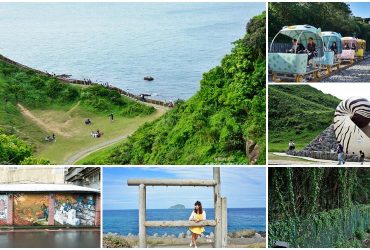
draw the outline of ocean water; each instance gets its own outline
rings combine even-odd
[[[246,229],[254,229],[258,231],[266,231],[266,217],[265,208],[228,208],[228,231],[231,232]],[[103,210],[103,233],[116,233],[122,235],[126,235],[129,233],[137,235],[138,233],[138,210]],[[193,209],[147,209],[147,220],[188,220],[188,219]],[[162,236],[164,233],[177,235],[180,233],[185,233],[188,229],[185,227],[169,227],[165,228],[148,228],[147,233],[152,236],[155,232]],[[207,219],[214,219],[214,209],[205,209],[207,215]],[[205,235],[213,231],[213,227],[206,227]]]
[[[149,93],[156,99],[167,100],[186,99],[192,96],[199,88],[202,74],[218,64],[225,54],[229,53],[232,47],[232,42],[242,37],[245,33],[246,24],[254,15],[259,14],[265,9],[265,3],[0,3],[0,53],[28,66],[58,74],[72,74],[74,78],[88,78],[94,81],[106,82],[134,93]],[[150,83],[143,80],[145,75],[151,75],[156,79]]]

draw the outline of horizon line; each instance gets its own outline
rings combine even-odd
[[[262,209],[266,209],[266,207],[228,207],[229,210],[229,208],[232,209],[256,209],[254,208]],[[104,205],[103,207],[103,211],[109,211],[126,210],[139,210],[139,208],[123,209],[124,208],[120,209],[104,209]],[[180,209],[172,208],[148,208],[145,210],[157,209],[161,209],[166,210],[170,209],[177,210],[181,210],[182,208]],[[183,208],[184,209],[194,209],[192,208]],[[213,208],[203,208],[206,209],[215,209]]]

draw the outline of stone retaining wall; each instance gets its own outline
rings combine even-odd
[[[336,161],[338,160],[338,155],[336,152],[337,144],[337,140],[335,135],[334,128],[333,124],[332,124],[327,128],[319,135],[313,140],[301,151],[289,150],[285,153],[289,154],[287,155],[306,157],[317,159],[329,160]],[[352,154],[346,154],[346,161],[351,162],[359,162],[361,156]]]

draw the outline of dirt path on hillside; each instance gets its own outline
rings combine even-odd
[[[21,112],[23,116],[27,118],[37,125],[38,126],[47,132],[52,133],[59,134],[57,135],[62,135],[63,133],[60,129],[60,128],[52,126],[51,125],[46,123],[42,120],[34,116],[31,111],[30,111],[22,105],[18,103],[17,106]]]
[[[17,105],[22,115],[42,129],[45,130],[45,134],[54,134],[65,137],[69,137],[73,136],[74,131],[70,130],[69,126],[72,121],[73,117],[73,113],[75,109],[79,106],[80,102],[79,102],[66,112],[67,116],[63,117],[62,121],[49,120],[47,116],[43,115],[39,117],[34,115],[31,111],[19,103]],[[90,154],[119,142],[125,139],[133,133],[128,134],[124,134],[110,140],[85,148],[84,148],[79,151],[72,154],[63,164],[70,165],[85,157]],[[157,119],[167,112],[170,108],[148,103],[143,103],[147,105],[154,107],[156,110],[155,119]]]
[[[107,147],[117,143],[125,139],[131,135],[133,133],[122,135],[113,139],[84,149],[78,152],[77,152],[71,156],[65,161],[64,165],[71,165],[82,159],[90,154]],[[156,112],[158,112],[157,116],[159,116],[155,119],[157,119],[163,115],[168,109],[168,108],[161,106],[153,104],[148,103],[147,102],[148,106],[153,106],[156,110]]]
[[[75,105],[68,111],[66,113],[68,117],[62,122],[57,122],[42,116],[41,117],[37,117],[29,110],[25,107],[19,103],[17,105],[23,116],[27,118],[44,130],[49,134],[54,133],[54,134],[66,137],[70,137],[73,135],[73,131],[68,131],[69,126],[72,121],[72,117],[71,115],[75,109],[79,106],[80,102],[79,102]]]

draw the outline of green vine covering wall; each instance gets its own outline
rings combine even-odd
[[[312,168],[269,168],[269,247],[275,246],[277,241],[287,242],[290,247],[362,247],[361,239],[370,230],[370,169],[362,168],[322,168],[314,167]]]

